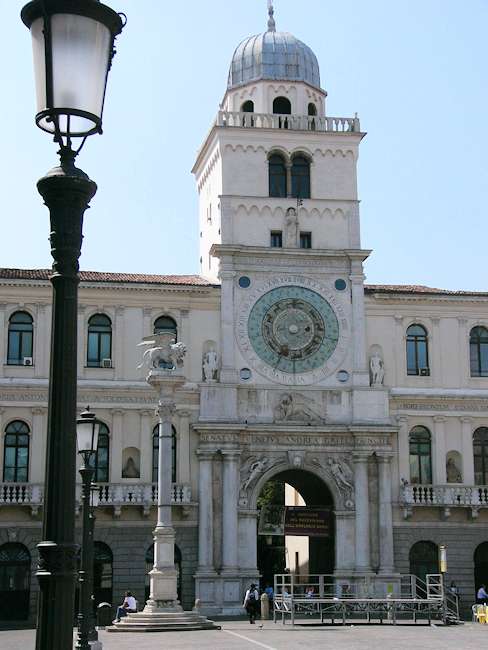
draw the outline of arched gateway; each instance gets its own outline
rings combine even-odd
[[[304,427],[296,425],[264,427],[258,426],[228,426],[200,423],[195,429],[199,435],[199,562],[196,576],[196,595],[206,612],[240,613],[243,593],[248,583],[270,581],[270,571],[263,569],[265,546],[273,534],[267,529],[260,529],[263,490],[269,481],[280,481],[291,486],[301,495],[306,506],[320,510],[329,510],[329,534],[320,536],[309,535],[309,568],[319,573],[332,573],[339,578],[352,581],[374,572],[390,580],[393,572],[393,547],[391,513],[390,470],[391,451],[389,436],[344,428],[339,432],[322,425]],[[280,543],[271,540],[271,545]]]

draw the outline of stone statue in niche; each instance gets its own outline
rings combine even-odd
[[[462,476],[461,472],[457,466],[455,458],[448,456],[446,464],[446,477],[448,483],[462,483]]]
[[[370,386],[382,386],[384,382],[384,363],[382,358],[378,353],[374,353],[370,358]]]
[[[286,213],[285,219],[284,236],[284,240],[283,244],[285,248],[297,248],[299,244],[299,223],[296,209],[292,207],[289,207]]]
[[[140,471],[134,459],[130,456],[129,456],[122,470],[122,478],[140,478]]]
[[[277,422],[295,422],[320,423],[323,419],[315,411],[310,404],[314,405],[314,400],[297,393],[283,393],[280,397],[274,411],[274,420]]]
[[[264,457],[260,459],[251,459],[251,462],[247,469],[247,478],[242,482],[241,489],[246,491],[254,481],[254,480],[258,478],[267,467],[270,461],[268,458]]]
[[[212,382],[216,381],[218,368],[218,357],[217,352],[213,349],[211,349],[205,353],[204,353],[202,362],[203,370],[203,376],[205,382]]]
[[[186,346],[181,342],[175,343],[174,333],[168,332],[161,332],[144,338],[137,346],[151,346],[143,354],[142,363],[138,366],[138,370],[145,365],[149,371],[154,370],[172,370],[176,367],[183,367],[183,359],[186,353]]]

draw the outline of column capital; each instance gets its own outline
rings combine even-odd
[[[349,275],[349,279],[352,285],[361,285],[363,284],[365,279],[365,275],[361,273],[362,274],[351,274]]]
[[[473,420],[473,417],[469,416],[462,416],[460,419],[462,423],[471,424],[472,424]]]
[[[463,327],[464,327],[467,325],[468,321],[466,318],[462,317],[458,317],[457,320],[459,325]]]
[[[188,318],[189,316],[190,310],[185,308],[180,310],[180,314],[181,318]]]
[[[47,412],[47,408],[45,407],[32,407],[31,410],[32,415],[45,415]]]
[[[368,460],[372,453],[367,451],[353,451],[352,455],[352,459],[355,464],[358,464],[367,463]]]
[[[406,424],[408,421],[408,416],[404,415],[397,415],[396,417],[396,421],[400,424]]]
[[[221,453],[224,459],[224,463],[226,461],[232,461],[237,460],[239,459],[241,455],[241,451],[240,450],[228,449],[223,449],[222,448]]]
[[[125,312],[125,306],[121,305],[119,305],[115,308],[115,312],[116,316],[123,316]]]
[[[112,416],[120,416],[124,415],[124,412],[126,412],[122,409],[111,409],[111,411],[110,411]]]
[[[436,415],[438,416],[434,416],[433,419],[435,423],[443,423],[447,420],[446,416],[440,415]]]
[[[219,273],[219,278],[223,281],[232,281],[235,276],[236,276],[236,272],[235,271],[227,270],[222,269]]]
[[[139,412],[141,417],[149,417],[153,418],[154,416],[154,411],[150,410],[142,410]]]
[[[190,418],[191,416],[191,411],[184,409],[177,411],[177,415],[181,418]]]
[[[153,313],[153,308],[151,307],[144,307],[143,310],[143,316],[146,317],[151,317]]]
[[[394,455],[393,453],[385,452],[376,452],[376,454],[377,462],[383,464],[390,464],[392,459],[393,459]]]
[[[172,401],[167,400],[162,401],[160,400],[156,411],[158,416],[164,421],[171,420],[176,411],[176,404]]]
[[[198,448],[195,452],[200,461],[210,460],[211,461],[214,459],[216,452],[215,450],[199,449]]]

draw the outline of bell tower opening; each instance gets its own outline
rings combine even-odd
[[[259,516],[257,547],[257,565],[261,577],[262,585],[273,584],[275,574],[289,572],[296,575],[319,574],[333,574],[335,566],[335,537],[334,502],[331,492],[323,481],[308,471],[297,469],[291,469],[279,473],[266,482],[257,501]]]

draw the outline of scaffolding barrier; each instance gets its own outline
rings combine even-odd
[[[406,575],[396,576],[390,581],[378,578],[377,576],[348,579],[333,575],[301,575],[288,573],[275,575],[274,584],[273,619],[275,624],[280,617],[283,625],[289,617],[291,624],[318,621],[322,624],[348,623],[353,621],[371,623],[423,622],[429,625],[433,620],[441,621],[445,624],[456,624],[460,622],[459,615],[458,598],[444,588],[443,574],[428,574],[424,582],[414,575]]]

